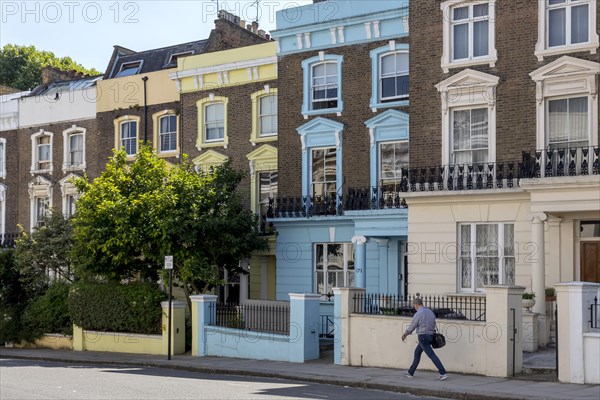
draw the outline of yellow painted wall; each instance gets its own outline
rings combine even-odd
[[[84,350],[90,351],[119,352],[139,354],[163,354],[163,350],[162,346],[163,340],[162,335],[141,335],[125,333],[102,332],[90,331],[83,331],[84,341]]]
[[[277,78],[277,67],[276,62],[258,66],[258,79],[251,78],[248,73],[247,67],[241,65],[240,68],[235,68],[234,64],[276,56],[276,42],[270,42],[268,43],[252,46],[248,46],[240,48],[182,58],[178,59],[178,73],[186,72],[218,66],[223,66],[223,71],[227,70],[227,83],[224,82],[217,72],[203,73],[201,81],[203,84],[199,87],[199,81],[197,76],[192,76],[181,78],[181,88],[182,92],[187,92],[201,90],[209,90],[213,88],[232,86],[244,84],[251,82],[272,80]]]
[[[97,87],[97,97],[96,108],[97,112],[111,111],[119,108],[126,109],[137,105],[141,107],[144,105],[143,98],[144,91],[142,77],[147,76],[147,105],[153,105],[179,101],[179,94],[177,90],[175,82],[169,78],[169,73],[176,71],[174,68],[165,70],[119,78],[104,80],[99,81]]]
[[[19,344],[14,346],[18,348],[35,348],[56,349],[60,349],[73,350],[73,340],[71,336],[67,336],[56,334],[47,334],[37,339],[33,343],[27,342],[23,342]]]

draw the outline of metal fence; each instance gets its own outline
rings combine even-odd
[[[597,295],[594,299],[594,303],[590,305],[589,310],[590,308],[590,325],[592,329],[600,329],[600,316],[598,312],[598,299]]]
[[[432,310],[438,319],[444,319],[482,321],[486,321],[486,298],[482,296],[453,295],[449,296],[433,295],[408,295],[404,296],[381,294],[359,294],[354,296],[354,313],[363,314],[369,314],[388,315],[412,317],[416,311],[413,307],[413,301],[416,297],[420,297],[423,301],[424,305]]]
[[[210,305],[210,310],[212,315],[216,315],[216,321],[212,324],[217,326],[243,330],[275,333],[289,335],[290,325],[290,321],[289,308],[280,306],[265,305],[245,304],[220,303]]]
[[[321,320],[319,336],[321,338],[333,338],[335,333],[334,316],[332,315],[321,315]]]
[[[22,234],[20,233],[2,233],[4,234],[0,234],[0,249],[14,248],[16,246],[16,242],[17,238]]]

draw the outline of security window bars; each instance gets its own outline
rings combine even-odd
[[[484,163],[488,162],[488,137],[489,133],[488,128],[488,108],[477,109],[454,110],[452,116],[452,150],[451,159],[454,164],[471,164]]]
[[[335,198],[337,190],[337,159],[336,148],[321,148],[312,150],[312,164],[311,172],[312,178],[311,183],[313,196],[329,196]]]
[[[311,86],[312,100],[312,109],[315,110],[332,108],[336,108],[338,105],[338,68],[336,62],[324,62],[312,66]]]
[[[402,168],[407,168],[409,160],[409,148],[408,141],[401,141],[397,142],[392,142],[380,143],[379,148],[380,170],[380,183],[381,187],[390,188],[395,188],[400,186],[402,175]]]
[[[490,27],[489,20],[489,6],[487,2],[482,4],[472,4],[451,8],[452,42],[452,60],[464,60],[475,59],[479,57],[484,57],[489,55],[489,31]]]
[[[220,141],[224,140],[224,103],[216,103],[205,106],[205,130],[204,128],[205,136],[205,141],[208,142]]]
[[[409,70],[408,53],[401,52],[397,52],[383,55],[380,60],[380,102],[386,102],[409,98]]]
[[[460,255],[458,265],[459,286],[461,291],[475,292],[482,290],[485,285],[514,285],[515,275],[515,257],[514,224],[492,223],[484,224],[459,224]]]
[[[160,118],[159,121],[159,141],[160,145],[159,152],[163,153],[166,152],[176,151],[177,147],[177,117],[174,115],[168,115]]]
[[[262,96],[259,101],[259,133],[261,137],[266,136],[271,136],[277,134],[277,116],[278,112],[277,95]]]
[[[51,140],[50,136],[40,136],[37,140],[37,170],[49,170],[51,165]]]
[[[588,101],[588,97],[578,97],[574,98],[554,99],[548,101],[548,145],[550,149],[555,149],[560,148],[564,149],[587,146],[589,145]]]
[[[83,163],[83,133],[76,133],[78,134],[73,134],[69,136],[69,162],[71,166],[77,166]]]
[[[354,251],[352,243],[330,243],[328,244],[315,244],[315,269],[316,293],[324,295],[331,293],[334,287],[354,287]]]
[[[122,122],[120,126],[120,143],[122,148],[124,148],[127,155],[135,155],[137,152],[137,121],[128,121],[126,122]]]
[[[547,0],[547,43],[548,47],[555,47],[589,42],[590,18],[590,0]]]

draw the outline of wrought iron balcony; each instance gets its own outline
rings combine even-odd
[[[428,167],[411,167],[401,169],[401,180],[395,185],[384,185],[376,187],[356,188],[349,188],[344,196],[310,196],[282,197],[271,200],[272,218],[293,218],[342,215],[344,211],[365,210],[399,209],[406,208],[405,193],[426,192],[477,191],[519,188],[520,179],[566,176],[600,175],[600,146],[595,146],[573,148],[537,150],[533,155],[529,152],[523,152],[521,161],[492,162],[473,164],[459,164]]]
[[[7,248],[14,248],[16,245],[16,239],[22,234],[17,232],[12,232],[14,233],[6,233],[0,234],[0,249]]]

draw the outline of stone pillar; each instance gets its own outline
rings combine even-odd
[[[268,296],[268,258],[264,256],[260,256],[260,274],[261,278],[260,285],[260,300],[267,300]]]
[[[363,236],[354,236],[352,239],[352,243],[354,244],[355,278],[355,287],[360,288],[366,288],[366,245],[367,239]]]
[[[290,293],[290,339],[289,362],[302,362],[319,358],[319,342],[320,294],[300,294]]]
[[[590,312],[589,308],[598,294],[600,284],[583,282],[571,282],[567,283],[560,283],[555,285],[557,295],[558,319],[557,345],[558,349],[558,377],[560,382],[586,384],[586,357],[591,357],[597,368],[598,356],[585,354],[584,347],[584,333],[590,332]]]
[[[350,314],[355,311],[354,297],[358,294],[365,295],[365,290],[361,288],[334,288],[334,323],[335,327],[334,334],[334,363],[340,365],[350,365]]]
[[[538,318],[538,314],[530,312],[523,310],[522,313],[523,320],[522,327],[522,335],[521,335],[523,343],[523,351],[528,352],[536,352],[538,349],[538,339],[539,335],[538,331],[539,327]]]
[[[522,372],[523,359],[522,354],[523,350],[522,331],[523,322],[522,315],[522,295],[525,287],[491,286],[486,286],[486,325],[484,329],[484,340],[488,343],[486,347],[486,371],[481,372],[486,376],[507,377],[513,375],[513,360],[515,374]]]
[[[246,272],[239,275],[240,286],[239,299],[240,303],[246,302],[249,298],[248,287],[249,287],[248,282],[249,276],[248,271],[249,259],[245,259],[240,262],[241,268]]]
[[[83,351],[85,350],[83,329],[77,325],[73,324],[73,350],[76,351]]]
[[[216,323],[216,309],[217,295],[195,295],[190,297],[192,304],[191,316],[192,320],[192,356],[203,356],[207,355],[207,334],[205,328],[208,325]]]
[[[184,302],[176,301],[172,301],[171,306],[172,306],[171,333],[171,354],[176,355],[185,354],[185,309],[186,305]],[[162,350],[165,356],[168,352],[168,301],[161,302],[162,314]]]
[[[544,222],[547,218],[546,214],[542,213],[538,213],[531,216],[532,226],[532,242],[536,251],[533,258],[532,273],[532,290],[535,294],[536,301],[532,311],[538,314],[538,338],[539,346],[545,347],[548,341],[549,331],[547,325],[545,295],[545,245]]]

